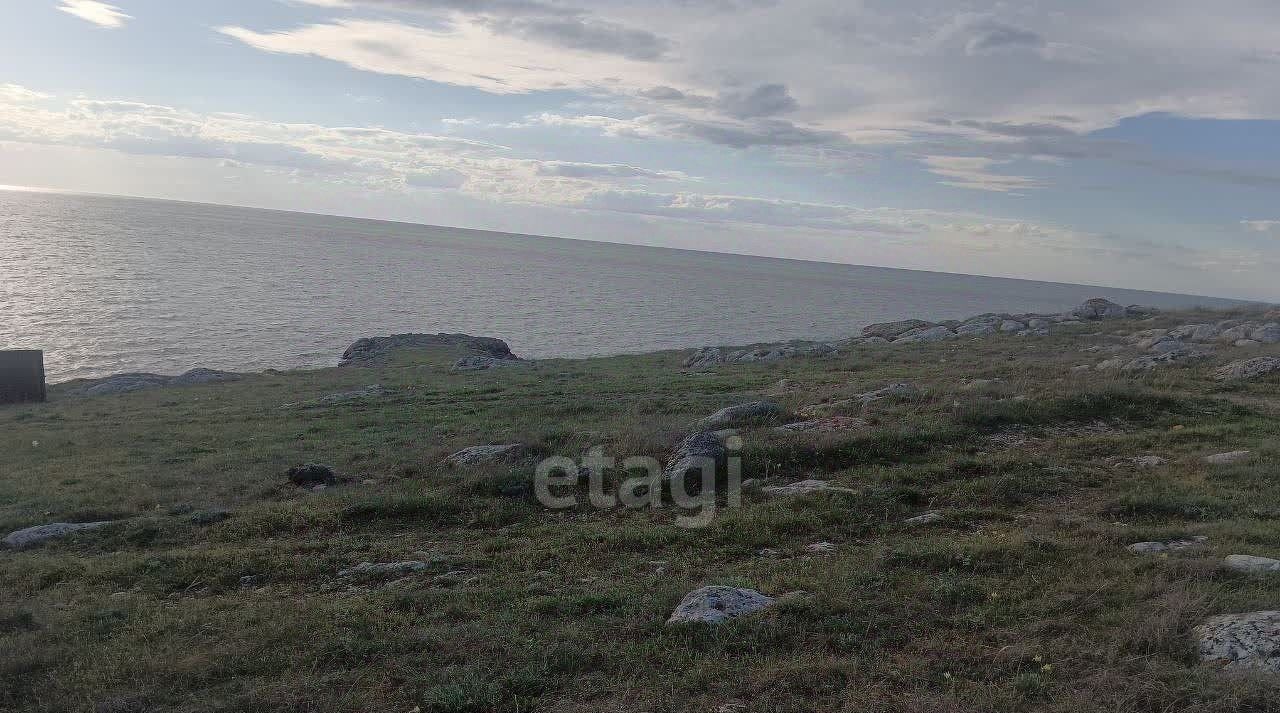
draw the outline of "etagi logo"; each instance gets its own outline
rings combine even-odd
[[[678,526],[689,528],[705,527],[713,521],[719,507],[740,507],[742,482],[741,457],[742,439],[736,436],[727,437],[723,443],[711,433],[700,433],[686,439],[666,468],[652,456],[611,457],[600,445],[590,449],[580,462],[564,456],[549,457],[540,462],[535,471],[534,488],[536,499],[549,509],[567,509],[581,506],[581,483],[587,481],[587,502],[592,507],[602,509],[621,507],[636,509],[646,507],[657,509],[670,505],[680,511],[675,520]]]

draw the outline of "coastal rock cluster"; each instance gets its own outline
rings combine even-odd
[[[495,361],[519,361],[505,341],[492,337],[479,337],[463,334],[401,334],[379,337],[360,338],[344,351],[340,364],[344,366],[358,366],[375,364],[383,360],[391,353],[398,350],[452,348],[474,352]]]
[[[738,349],[732,349],[717,347],[704,347],[697,349],[683,361],[683,368],[691,370],[704,370],[723,364],[742,364],[779,361],[791,358],[810,356],[825,356],[837,353],[838,349],[831,344],[816,342],[795,341],[780,344],[762,345]]]
[[[196,368],[177,376],[168,376],[150,373],[124,373],[98,379],[75,382],[67,394],[74,396],[96,396],[122,394],[163,387],[176,387],[233,382],[243,378],[240,374],[203,368]]]
[[[1136,305],[1126,307],[1102,298],[1095,298],[1087,301],[1070,312],[1055,314],[1025,313],[1021,314],[989,313],[974,316],[964,320],[937,322],[914,319],[868,325],[861,330],[861,337],[851,341],[858,344],[890,343],[901,344],[940,342],[968,337],[978,337],[1002,333],[1020,336],[1046,336],[1054,325],[1073,326],[1089,321],[1130,318],[1146,318],[1159,314],[1156,308]]]

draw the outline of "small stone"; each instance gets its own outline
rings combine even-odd
[[[482,465],[503,462],[508,462],[517,458],[525,452],[526,448],[522,443],[479,445],[466,448],[452,454],[446,458],[446,462],[455,465]]]
[[[295,485],[302,486],[327,485],[336,483],[336,475],[331,467],[319,464],[306,464],[290,468],[287,474],[288,479]]]
[[[1177,540],[1162,542],[1155,541],[1135,543],[1127,546],[1126,549],[1135,554],[1145,555],[1164,554],[1184,551],[1202,546],[1207,542],[1207,537],[1199,536],[1191,539]]]
[[[1226,465],[1236,463],[1246,459],[1250,456],[1251,452],[1247,450],[1236,451],[1212,455],[1205,457],[1205,462],[1212,465]]]
[[[830,542],[822,541],[805,546],[805,551],[812,554],[830,554],[836,552],[839,547],[835,544]]]
[[[727,451],[723,442],[713,432],[701,431],[692,434],[684,439],[675,449],[663,474],[664,480],[684,482],[691,473],[702,475],[704,467],[714,468],[717,474],[727,459]]]
[[[792,423],[776,427],[774,430],[781,433],[797,433],[808,432],[831,433],[869,428],[870,424],[863,419],[844,416],[831,416],[827,417]]]
[[[264,580],[264,577],[260,575],[248,575],[240,577],[239,582],[240,588],[245,589],[255,588],[261,585]]]
[[[831,485],[828,481],[809,479],[787,485],[766,487],[762,489],[763,493],[773,496],[797,496],[810,494],[831,492],[832,493],[857,494],[855,490],[844,487]]]
[[[930,524],[943,520],[944,516],[941,512],[931,511],[920,515],[904,520],[904,524],[911,526],[918,526]]]
[[[1238,554],[1226,556],[1224,563],[1226,567],[1237,571],[1253,573],[1267,573],[1280,572],[1280,560],[1270,558]]]
[[[1251,613],[1222,615],[1210,618],[1193,630],[1198,642],[1198,652],[1203,662],[1219,665],[1229,671],[1242,671],[1247,670],[1280,673],[1280,611],[1261,611]]]
[[[722,586],[710,586],[698,589],[686,595],[667,621],[667,625],[700,623],[711,624],[719,624],[733,618],[762,611],[775,604],[776,600],[755,590]]]

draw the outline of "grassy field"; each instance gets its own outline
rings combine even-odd
[[[1198,663],[1189,629],[1209,614],[1280,608],[1280,575],[1250,576],[1224,570],[1218,562],[1233,552],[1280,558],[1279,377],[1226,386],[1209,377],[1212,367],[1245,353],[1225,348],[1207,362],[1137,375],[1073,370],[1111,356],[1081,349],[1121,343],[1112,333],[1193,320],[1168,315],[1153,322],[1096,322],[1046,338],[993,337],[932,345],[854,347],[838,355],[683,374],[677,353],[538,363],[532,367],[453,375],[448,353],[402,353],[384,366],[256,375],[236,383],[80,399],[54,388],[48,404],[0,408],[0,533],[53,521],[121,520],[106,528],[23,552],[0,552],[0,711],[378,711],[768,712],[1280,711],[1280,684],[1264,677],[1228,676]],[[666,456],[698,419],[724,406],[767,395],[791,411],[903,381],[919,386],[920,398],[875,402],[863,413],[871,428],[839,435],[783,435],[764,428],[743,433],[743,474],[767,485],[821,477],[857,492],[773,499],[750,487],[741,508],[721,509],[707,528],[679,528],[672,508],[548,510],[526,492],[533,464],[458,469],[441,461],[458,448],[489,443],[525,442],[536,456],[578,456],[596,444],[612,455]],[[714,627],[664,625],[684,593],[709,583],[749,587],[771,595],[805,591],[767,612]],[[315,492],[288,483],[288,467],[311,462],[329,464],[350,482]],[[356,563],[426,561],[427,570],[400,577],[361,579],[336,574]],[[1131,555],[1128,543],[1203,535],[1208,546],[1168,557]],[[372,384],[386,387],[382,396],[325,404],[319,398]],[[1239,465],[1208,466],[1204,455],[1246,449],[1253,455]],[[902,521],[931,509],[946,513],[942,522],[913,528]],[[1150,453],[1167,459],[1165,466],[1137,468],[1126,459]],[[837,549],[812,555],[804,547],[824,540]],[[232,511],[226,520],[200,515],[221,508]]]

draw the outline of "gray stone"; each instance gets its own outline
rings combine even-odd
[[[774,362],[793,358],[830,356],[839,352],[830,344],[815,342],[794,341],[785,343],[764,345],[735,349],[719,347],[703,347],[696,350],[681,363],[683,368],[693,370],[704,370],[723,364],[744,364]]]
[[[936,511],[932,511],[904,520],[904,524],[911,526],[922,526],[938,522],[944,519],[944,515],[940,512]]]
[[[915,319],[910,319],[892,322],[871,324],[862,328],[861,333],[863,337],[877,337],[892,340],[911,330],[933,327],[933,323]]]
[[[1245,380],[1258,378],[1280,370],[1280,357],[1264,356],[1250,359],[1232,362],[1214,371],[1214,378],[1221,381]]]
[[[1163,554],[1185,551],[1203,546],[1208,538],[1203,536],[1199,536],[1191,539],[1176,540],[1161,542],[1156,541],[1135,543],[1125,547],[1131,552],[1142,555]]]
[[[776,600],[755,590],[722,586],[708,586],[696,590],[686,595],[667,621],[667,625],[682,624],[719,624],[733,618],[762,611],[774,605]]]
[[[1027,321],[1027,326],[1029,330],[1048,330],[1053,323],[1050,320],[1042,318],[1033,318]]]
[[[1226,465],[1236,463],[1246,459],[1250,456],[1251,452],[1247,450],[1242,450],[1211,455],[1206,457],[1205,462],[1211,465]]]
[[[94,396],[115,395],[166,387],[192,386],[239,381],[243,375],[233,373],[201,368],[196,368],[177,376],[168,376],[150,373],[126,373],[114,375],[100,379],[80,381],[75,383],[67,394],[75,396]]]
[[[383,360],[394,351],[410,349],[418,350],[447,348],[468,350],[499,359],[517,359],[505,342],[494,337],[479,337],[463,334],[405,334],[359,339],[344,352],[341,359],[341,365],[367,365]]]
[[[928,343],[944,341],[958,338],[959,335],[948,327],[940,325],[914,333],[909,333],[894,340],[894,344],[919,343]]]
[[[717,474],[727,458],[727,451],[720,438],[711,432],[701,431],[687,436],[675,449],[663,474],[664,480],[682,482],[692,472],[701,475],[705,466],[715,467]]]
[[[1181,340],[1168,336],[1153,339],[1146,350],[1159,354],[1178,352],[1185,350],[1189,347]],[[1139,347],[1143,346],[1140,342]]]
[[[350,568],[338,571],[338,577],[359,577],[364,578],[394,576],[401,576],[422,571],[429,567],[426,563],[419,561],[404,561],[400,562],[377,563],[365,562]]]
[[[1242,572],[1257,573],[1271,573],[1280,572],[1280,560],[1257,556],[1233,554],[1226,557],[1223,563],[1227,568]]]
[[[461,358],[454,362],[451,368],[452,372],[461,372],[484,371],[503,368],[518,367],[528,367],[532,363],[524,360],[507,358],[501,358],[485,355],[474,355]]]
[[[763,493],[773,496],[797,496],[818,493],[828,493],[858,494],[855,490],[844,487],[831,485],[828,481],[809,479],[787,485],[766,487],[762,489]]]
[[[1261,342],[1251,339],[1241,339],[1235,341],[1232,345],[1238,348],[1249,348],[1261,346]]]
[[[1080,319],[1085,320],[1117,319],[1127,317],[1126,308],[1118,304],[1102,298],[1092,298],[1073,310],[1072,314]]]
[[[1206,359],[1212,355],[1212,349],[1208,347],[1194,346],[1187,345],[1183,348],[1152,355],[1139,357],[1123,364],[1120,369],[1124,371],[1146,371],[1165,366],[1192,362]]]
[[[512,461],[525,453],[527,447],[519,442],[509,444],[496,444],[472,446],[455,452],[446,458],[446,462],[455,465],[481,465]]]
[[[1006,333],[1015,333],[1027,329],[1027,324],[1013,320],[1003,320],[999,326],[999,331]]]
[[[6,547],[15,550],[21,550],[36,546],[52,540],[63,538],[85,531],[97,529],[112,524],[111,520],[85,523],[54,523],[26,528],[10,533],[3,541]]]
[[[1280,343],[1280,323],[1271,322],[1263,325],[1254,330],[1250,333],[1249,338],[1264,344],[1273,344]]]
[[[996,325],[990,322],[969,322],[960,325],[955,328],[955,333],[961,337],[975,337],[993,334],[997,331]]]
[[[805,546],[805,551],[812,554],[831,554],[837,551],[839,547],[835,544],[827,541],[822,541]]]
[[[1257,328],[1256,324],[1247,323],[1240,325],[1225,329],[1218,335],[1217,341],[1224,343],[1234,343],[1241,340],[1248,340],[1253,331]]]
[[[857,401],[867,404],[877,401],[886,399],[907,400],[919,398],[922,392],[911,383],[901,382],[891,384],[876,390],[866,392],[855,397]]]
[[[1152,306],[1142,305],[1130,305],[1125,308],[1125,317],[1132,319],[1145,319],[1157,316],[1162,312],[1157,308]]]
[[[831,416],[791,423],[776,427],[774,430],[781,433],[802,433],[806,432],[831,433],[869,428],[869,423],[863,419],[844,416]]]
[[[1203,662],[1216,664],[1229,671],[1258,671],[1270,673],[1280,673],[1280,611],[1261,611],[1241,614],[1229,614],[1212,617],[1193,629],[1198,644],[1198,652]]]
[[[705,430],[712,430],[749,425],[757,425],[770,422],[775,422],[783,416],[783,410],[778,405],[770,401],[760,400],[727,407],[699,421],[699,427]]]

